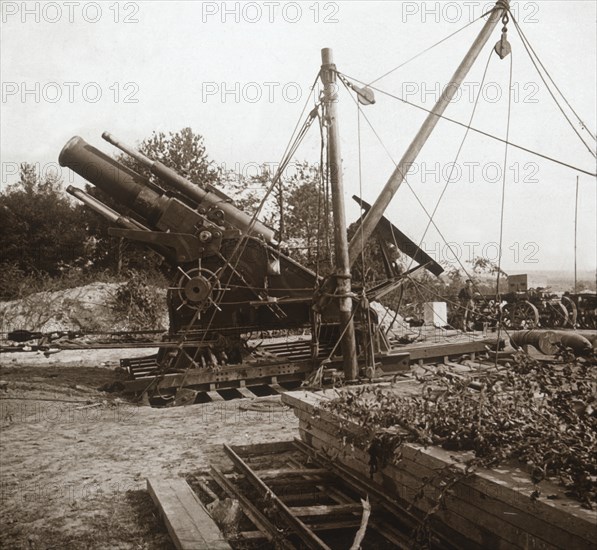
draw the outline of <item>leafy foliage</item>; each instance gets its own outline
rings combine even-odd
[[[161,317],[164,310],[164,299],[159,293],[146,273],[132,270],[127,273],[127,282],[118,289],[112,307],[115,312],[126,315],[130,326],[134,329],[161,328],[160,323]]]
[[[511,367],[492,371],[479,391],[472,390],[468,379],[444,376],[441,369],[423,381],[421,393],[416,396],[400,396],[385,388],[367,386],[343,392],[340,397],[325,404],[326,408],[351,418],[370,430],[373,435],[370,450],[373,468],[396,456],[403,442],[442,446],[445,450],[474,451],[474,458],[467,462],[468,468],[496,466],[512,459],[526,464],[532,480],[536,485],[546,478],[556,478],[566,489],[567,493],[590,509],[597,501],[597,402],[595,391],[597,384],[597,357],[577,358],[564,351],[559,362],[550,363],[539,362],[523,354],[517,355]]]
[[[305,162],[296,165],[297,170],[286,183],[287,190],[285,200],[285,211],[286,211],[284,236],[289,245],[294,248],[294,257],[309,267],[315,267],[319,264],[323,271],[331,269],[332,255],[333,230],[330,198],[321,186],[319,168]]]
[[[160,162],[167,166],[197,185],[205,187],[217,183],[220,173],[208,157],[202,136],[193,132],[190,127],[186,127],[177,132],[171,132],[167,135],[162,132],[154,132],[151,137],[145,139],[135,146],[137,150],[152,160]],[[147,178],[153,178],[152,174],[144,167],[127,155],[121,153],[117,160]],[[168,189],[168,185],[160,180],[159,185]]]
[[[330,199],[322,188],[319,167],[305,162],[296,162],[267,198],[259,215],[260,219],[270,226],[278,230],[278,238],[291,257],[306,266],[315,269],[319,266],[321,274],[330,271],[333,234]],[[223,191],[234,197],[236,206],[252,215],[256,212],[271,184],[275,176],[265,165],[260,173],[249,177],[230,171],[223,174],[220,181]]]
[[[34,274],[56,276],[71,268],[85,266],[87,261],[86,255],[89,243],[85,229],[85,219],[81,212],[73,207],[71,202],[63,192],[59,178],[53,172],[41,177],[33,165],[23,163],[20,168],[20,180],[0,194],[0,233],[2,237],[0,263],[0,278],[3,282],[2,298],[8,298],[7,293],[14,290],[13,286],[22,282],[24,277]]]

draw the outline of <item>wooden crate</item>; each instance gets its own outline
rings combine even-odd
[[[561,488],[548,482],[541,482],[541,496],[535,500],[530,497],[535,488],[526,472],[516,465],[489,470],[481,470],[457,482],[445,501],[445,509],[436,512],[434,521],[442,523],[462,536],[466,543],[458,545],[473,548],[494,548],[581,549],[594,548],[597,540],[597,512],[584,509],[579,503],[566,497]],[[370,475],[369,456],[367,449],[371,436],[370,432],[352,421],[320,408],[322,401],[334,396],[334,389],[316,393],[301,391],[287,393],[282,396],[283,402],[293,407],[299,421],[300,436],[306,443],[361,474]],[[384,492],[400,502],[414,503],[415,507],[424,513],[432,509],[441,490],[441,470],[450,466],[463,469],[463,462],[471,453],[449,452],[437,447],[425,447],[413,444],[405,444],[401,446],[402,457],[398,462],[385,465],[371,476],[371,482],[383,488]],[[402,393],[416,393],[415,382],[402,382]],[[414,498],[422,490],[422,497]]]

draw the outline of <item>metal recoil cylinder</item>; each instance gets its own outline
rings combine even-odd
[[[132,157],[148,169],[156,176],[166,182],[186,196],[199,204],[203,204],[209,207],[216,207],[224,212],[227,222],[244,232],[257,236],[262,236],[266,241],[270,242],[274,240],[274,231],[258,220],[252,221],[252,217],[240,210],[221,196],[213,192],[204,190],[160,162],[152,160],[133,148],[121,142],[109,133],[104,131],[102,138],[108,142]]]

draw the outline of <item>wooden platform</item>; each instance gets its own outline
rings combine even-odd
[[[165,523],[172,540],[178,550],[231,550],[231,546],[226,542],[219,530],[193,491],[184,479],[165,479],[147,478],[147,489],[163,517]]]
[[[136,374],[134,379],[123,383],[123,390],[128,393],[141,393],[147,390],[162,392],[173,391],[181,387],[188,387],[200,392],[211,392],[223,390],[236,390],[253,386],[301,382],[316,370],[313,363],[293,349],[291,355],[284,359],[285,348],[271,345],[266,349],[272,349],[272,358],[266,360],[262,359],[240,365],[224,367],[217,370],[205,369],[190,369],[185,372],[156,375],[157,369],[156,356],[128,359],[121,361],[121,366]],[[450,336],[444,331],[439,331],[437,336],[427,341],[394,348],[389,352],[376,355],[376,361],[386,373],[392,373],[409,370],[409,364],[416,363],[420,364],[460,357],[466,355],[472,357],[496,345],[496,335],[488,337],[466,335]],[[342,360],[336,357],[327,364],[328,368],[342,369]]]
[[[418,524],[416,517],[405,508],[398,507],[392,499],[374,491],[366,477],[347,472],[339,465],[331,462],[300,440],[223,447],[234,467],[224,470],[215,466],[191,476],[190,482],[207,501],[210,508],[215,508],[228,499],[238,503],[243,515],[227,526],[229,541],[234,547],[253,547],[291,550],[307,548],[315,550],[345,550],[351,547],[358,538],[362,548],[374,548],[378,550],[410,550],[413,546],[413,534]],[[429,550],[455,550],[451,537],[439,536],[433,532],[429,540]]]
[[[561,488],[546,482],[541,482],[542,496],[536,500],[530,499],[534,487],[527,474],[517,466],[505,466],[498,469],[480,471],[457,483],[446,498],[446,508],[435,513],[435,519],[457,533],[459,540],[453,540],[461,548],[497,548],[582,549],[593,548],[597,537],[597,512],[583,509],[579,503],[566,497]],[[315,393],[300,391],[287,393],[282,396],[283,402],[293,407],[300,421],[300,437],[309,445],[361,475],[369,475],[369,455],[366,450],[372,434],[349,419],[339,417],[320,408],[321,402],[335,395],[333,390]],[[463,469],[462,462],[468,456],[463,453],[451,453],[436,447],[424,447],[412,444],[403,444],[401,461],[386,466],[372,476],[371,483],[399,502],[408,504],[413,503],[415,508],[424,513],[433,509],[441,489],[438,472],[450,465]],[[418,392],[417,382],[406,380],[393,385],[392,390],[405,394]]]

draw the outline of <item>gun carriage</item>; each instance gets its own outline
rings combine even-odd
[[[59,158],[60,165],[68,167],[116,201],[117,209],[111,208],[85,191],[71,186],[66,190],[113,224],[109,231],[110,235],[143,243],[162,255],[171,267],[172,277],[167,294],[170,327],[156,357],[122,361],[132,372],[147,373],[182,372],[191,369],[214,372],[225,369],[230,382],[257,377],[263,368],[263,359],[252,363],[246,341],[251,334],[309,329],[312,337],[306,348],[296,349],[299,359],[310,362],[309,368],[286,366],[266,371],[282,375],[297,372],[303,377],[321,364],[322,360],[339,361],[341,332],[338,303],[333,285],[280,250],[273,230],[234,206],[232,199],[213,187],[202,188],[160,163],[152,160],[105,133],[103,138],[134,158],[156,177],[147,179],[76,136],[64,146]],[[403,354],[393,355],[382,331],[376,331],[377,315],[367,303],[400,284],[402,278],[388,262],[388,282],[367,291],[354,286],[350,295],[353,303],[357,353],[361,362],[365,361],[365,354],[373,347],[376,358],[386,364],[403,363]],[[383,217],[378,233],[382,239],[390,240],[432,272],[440,274],[443,269]]]
[[[500,303],[494,294],[479,295],[476,301],[476,306],[472,316],[474,328],[480,330],[485,327],[490,328],[496,327],[501,319],[505,328],[516,330],[540,328],[550,328],[557,329],[572,328],[593,329],[597,327],[597,295],[593,293],[566,293],[559,295],[542,288],[500,294]],[[462,316],[460,311],[455,311],[450,317],[453,326],[459,326],[459,320]]]

